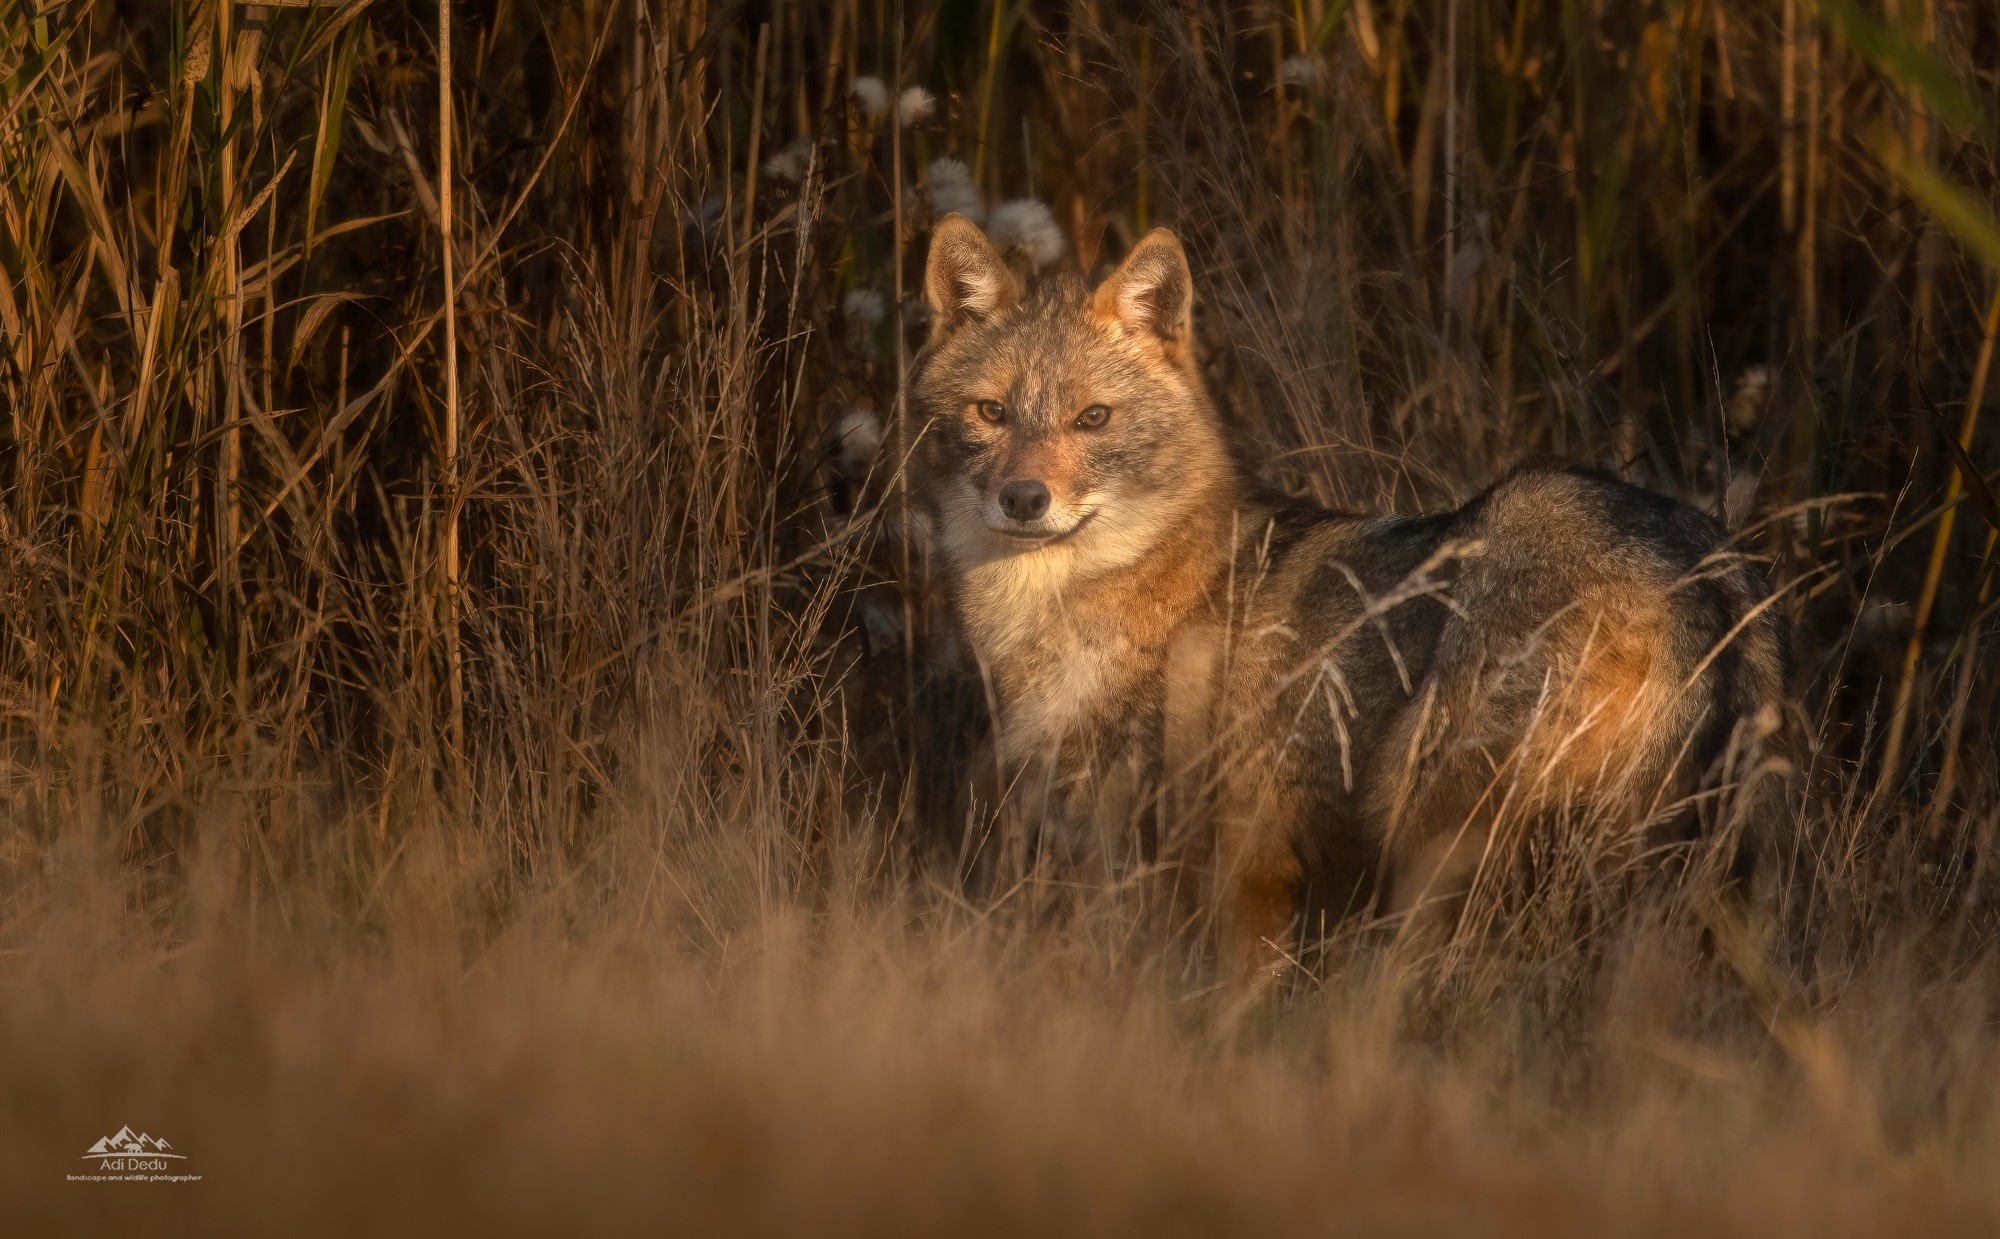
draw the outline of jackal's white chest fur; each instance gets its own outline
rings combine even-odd
[[[1099,729],[1141,707],[1137,687],[1148,666],[1148,655],[1122,630],[1086,622],[1065,599],[1066,574],[1035,555],[984,565],[966,575],[963,612],[972,644],[1000,696],[1000,740],[1003,755],[1013,758],[1045,753],[1075,736]]]
[[[1117,653],[1080,642],[1065,650],[1061,657],[1019,669],[1009,680],[1001,715],[1002,750],[1010,756],[1025,756],[1060,746],[1065,740],[1096,728],[1113,709],[1115,699],[1124,695],[1121,672],[1129,668],[1129,658],[1119,658]]]

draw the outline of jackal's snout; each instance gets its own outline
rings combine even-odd
[[[1084,463],[1078,445],[1025,424],[1032,420],[1025,410],[1017,422],[989,427],[992,467],[976,483],[981,493],[983,520],[990,530],[1014,539],[1039,541],[1071,532],[1088,513],[1082,509],[1079,472]]]
[[[997,498],[1002,513],[1008,520],[1024,524],[1039,521],[1048,510],[1051,498],[1049,489],[1042,481],[1034,479],[1022,479],[1006,482],[1000,487]]]

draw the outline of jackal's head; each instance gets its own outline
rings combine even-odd
[[[913,387],[922,433],[915,456],[919,487],[932,513],[936,540],[957,569],[1018,557],[1046,557],[1066,570],[1102,571],[1131,564],[1176,527],[1208,515],[1228,477],[1227,457],[1192,353],[1192,281],[1182,248],[1170,230],[1156,229],[1094,290],[1074,277],[1055,277],[1029,295],[979,228],[956,214],[936,225],[925,280],[934,326]]]

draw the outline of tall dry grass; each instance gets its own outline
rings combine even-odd
[[[497,1229],[1283,1231],[1550,1233],[1991,1230],[1996,1089],[1993,833],[2000,814],[1993,659],[1992,354],[2000,286],[1993,150],[2000,26],[1990,6],[1946,0],[1535,6],[1323,0],[1282,5],[525,3],[0,3],[0,688],[7,768],[0,840],[0,1184],[23,1234],[143,1222],[153,1231],[426,1231],[469,1220]],[[893,460],[869,456],[924,332],[913,290],[934,207],[1039,200],[1075,262],[1101,269],[1153,223],[1174,223],[1195,256],[1204,365],[1254,464],[1290,490],[1354,507],[1443,505],[1528,452],[1588,459],[1717,511],[1773,564],[1798,633],[1800,868],[1769,925],[1573,866],[1532,926],[1442,958],[1405,958],[1366,925],[1334,925],[1272,1009],[1240,1013],[1214,990],[1200,943],[1156,930],[1132,877],[1040,873],[998,890],[965,883],[951,790],[981,723],[984,696],[901,522]],[[90,1142],[127,1122],[173,1139],[200,1184],[68,1183]]]

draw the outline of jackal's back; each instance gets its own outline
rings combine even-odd
[[[1263,820],[1250,833],[1289,835],[1244,845],[1274,868],[1268,884],[1294,888],[1317,867],[1322,885],[1365,891],[1381,875],[1388,906],[1407,906],[1427,892],[1456,889],[1502,816],[1585,809],[1614,828],[1663,818],[1708,776],[1733,740],[1770,730],[1783,698],[1787,637],[1760,568],[1733,548],[1719,523],[1686,505],[1588,469],[1548,466],[1516,469],[1459,510],[1419,517],[1353,517],[1282,505],[1270,508],[1271,546],[1249,574],[1259,581],[1243,622],[1246,646],[1224,707],[1265,760],[1237,760],[1264,784],[1234,797],[1257,804]]]

